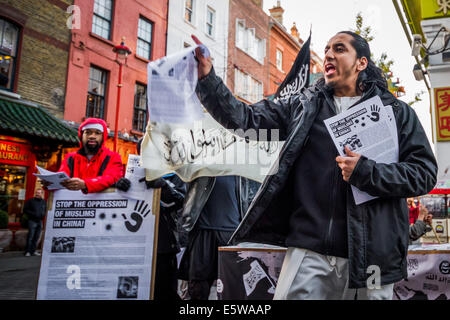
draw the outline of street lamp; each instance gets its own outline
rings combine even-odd
[[[122,41],[120,45],[116,45],[113,50],[116,54],[116,61],[119,65],[119,77],[117,86],[118,90],[116,108],[115,122],[114,145],[114,152],[117,152],[118,132],[118,124],[120,105],[120,101],[121,89],[123,85],[122,82],[122,68],[125,63],[126,66],[127,56],[132,53],[129,48],[125,46],[125,37],[122,37]]]

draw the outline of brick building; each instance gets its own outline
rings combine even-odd
[[[147,85],[147,62],[166,56],[166,40],[168,5],[168,0],[147,1],[129,0],[95,0],[91,1],[75,0],[74,5],[79,7],[81,13],[79,21],[75,21],[70,46],[64,119],[78,123],[89,117],[103,118],[111,131],[106,145],[112,149],[112,143],[113,130],[119,130],[119,141],[117,151],[121,154],[123,162],[126,163],[128,154],[137,152],[135,148],[137,139],[143,135],[147,122],[147,101],[146,97]],[[125,36],[125,45],[131,49],[132,53],[128,56],[126,64],[123,68],[123,75],[120,102],[120,107],[118,128],[115,128],[115,122],[119,77],[119,68],[113,48],[120,43]]]
[[[70,33],[66,23],[69,16],[66,11],[74,0],[48,0],[40,1],[18,0],[0,0],[0,28],[4,31],[9,30],[4,33],[2,52],[3,62],[5,62],[5,56],[10,56],[11,63],[1,65],[3,73],[8,77],[8,83],[3,87],[12,92],[18,93],[23,98],[41,105],[61,119],[64,112],[64,95],[66,87],[67,63],[69,51]]]
[[[303,45],[304,41],[300,37],[296,24],[294,23],[289,33],[283,23],[283,16],[284,10],[280,5],[280,1],[278,1],[276,6],[270,9],[269,32],[269,70],[270,76],[268,92],[270,97],[274,94],[289,72],[297,56]],[[315,52],[311,50],[310,75],[310,84],[312,84],[314,80],[322,75],[323,71],[323,61]]]
[[[234,94],[239,98],[248,103],[253,103],[262,99],[264,94],[267,94],[269,89],[269,75],[267,50],[268,42],[268,32],[269,18],[262,8],[262,0],[230,0],[229,9],[228,50],[227,85]]]
[[[0,0],[0,174],[0,210],[8,212],[9,223],[16,223],[21,216],[24,200],[33,196],[37,181],[33,174],[36,170],[36,164],[45,167],[52,155],[63,148],[78,145],[78,140],[76,131],[61,121],[64,111],[64,96],[66,88],[67,64],[69,52],[70,32],[66,24],[68,16],[66,10],[72,4],[72,0],[44,0],[40,1],[20,0]]]

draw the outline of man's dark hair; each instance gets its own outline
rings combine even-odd
[[[375,65],[371,58],[371,54],[370,47],[367,41],[362,37],[356,33],[351,31],[342,31],[337,34],[342,33],[347,34],[353,37],[351,43],[355,50],[356,50],[357,58],[367,57],[368,63],[367,68],[359,73],[356,84],[358,88],[362,91],[369,87],[370,87],[370,83],[374,83],[377,85],[387,89],[388,85],[386,80],[381,69]]]
[[[343,33],[352,36],[353,40],[350,42],[356,52],[358,60],[359,59],[366,56],[368,63],[366,69],[360,72],[357,79],[356,83],[356,87],[362,92],[371,87],[371,82],[379,86],[388,89],[388,84],[385,78],[381,69],[375,65],[371,58],[371,52],[370,47],[367,41],[362,37],[356,33],[351,31],[341,31],[336,34],[341,34]],[[325,85],[324,77],[318,80],[317,85],[326,87],[324,89],[331,90],[330,86]]]

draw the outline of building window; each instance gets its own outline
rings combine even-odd
[[[281,50],[277,49],[276,50],[276,65],[278,69],[282,71],[283,69],[283,52]]]
[[[236,46],[243,51],[262,64],[264,63],[265,53],[265,43],[266,43],[265,39],[261,39],[256,36],[255,28],[247,28],[245,25],[245,20],[241,19],[236,19]]]
[[[235,94],[240,97],[252,103],[260,101],[263,97],[263,84],[249,75],[244,73],[235,67]]]
[[[244,50],[245,46],[246,31],[245,26],[245,22],[242,20],[238,19],[236,25],[236,46],[241,49]]]
[[[94,12],[93,17],[92,32],[106,39],[110,40],[111,34],[111,26],[112,16],[113,0],[95,0],[94,5]]]
[[[4,89],[12,91],[13,89],[14,78],[16,73],[16,68],[17,50],[19,34],[19,27],[3,19],[0,19],[0,89]]]
[[[105,94],[106,90],[107,76],[107,71],[95,67],[91,67],[90,72],[87,103],[86,113],[86,117],[92,117],[104,119]]]
[[[138,29],[137,51],[137,55],[138,55],[149,60],[151,59],[152,32],[152,30],[153,26],[151,22],[146,19],[141,17],[139,20]]]
[[[135,91],[134,113],[133,118],[133,129],[141,132],[145,132],[146,127],[147,123],[147,86],[142,84],[136,84]]]
[[[185,0],[185,20],[190,23],[193,23],[194,13],[194,1],[196,0]]]
[[[206,32],[209,36],[214,37],[215,29],[215,20],[216,15],[214,10],[207,6],[206,28]]]

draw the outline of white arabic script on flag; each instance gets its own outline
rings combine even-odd
[[[263,278],[268,278],[272,285],[272,287],[268,290],[274,292],[275,288],[272,282],[269,277],[258,262],[258,261],[254,260],[250,265],[251,267],[250,271],[243,275],[243,280],[246,293],[247,297],[248,296],[253,292],[260,280],[265,279]]]

